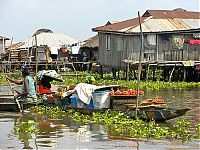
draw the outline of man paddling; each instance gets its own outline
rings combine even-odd
[[[19,85],[22,85],[22,90],[21,92],[16,90],[14,91],[16,91],[18,95],[14,97],[17,98],[25,102],[25,101],[28,102],[32,102],[37,100],[36,92],[35,87],[34,81],[32,77],[30,76],[29,75],[32,69],[32,67],[28,65],[23,65],[22,68],[22,75],[24,79],[22,80],[16,80],[9,78],[11,77],[6,76],[6,80],[7,79],[10,81]]]

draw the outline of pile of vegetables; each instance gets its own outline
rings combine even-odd
[[[108,94],[111,95],[128,95],[126,96],[131,95],[136,96],[138,92],[138,91],[134,89],[122,90],[117,89],[116,91],[112,91]],[[144,95],[144,91],[140,90],[139,93],[139,95]]]

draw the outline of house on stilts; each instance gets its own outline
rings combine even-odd
[[[172,10],[147,10],[141,17],[141,25],[143,33],[144,48],[142,52],[142,78],[148,80],[149,78],[149,70],[152,70],[152,79],[155,79],[156,70],[162,70],[162,78],[159,80],[165,80],[169,81],[173,80],[180,81],[200,81],[200,23],[200,12],[193,12],[179,8]],[[94,32],[98,32],[99,42],[99,62],[101,66],[111,67],[115,76],[117,70],[125,70],[127,73],[127,78],[131,77],[132,78],[136,77],[139,60],[139,54],[141,46],[140,28],[139,19],[138,17],[131,19],[104,26],[97,27],[92,29]]]

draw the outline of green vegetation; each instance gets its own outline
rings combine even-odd
[[[32,107],[30,111],[31,113],[35,113],[35,115],[45,115],[49,116],[50,119],[54,118],[55,119],[63,119],[67,117],[68,118],[73,120],[77,122],[81,125],[92,123],[104,124],[106,128],[108,133],[112,135],[117,135],[136,138],[143,138],[164,139],[179,139],[183,141],[194,139],[199,139],[200,131],[200,123],[196,125],[195,135],[190,130],[190,123],[184,120],[177,121],[171,128],[169,127],[157,124],[155,121],[147,122],[138,119],[134,120],[128,117],[128,116],[121,112],[113,111],[109,110],[103,113],[98,112],[91,115],[84,115],[80,113],[73,110],[64,111],[57,107],[52,107],[52,108],[41,106],[35,106],[37,107]]]
[[[149,91],[153,91],[157,90],[158,91],[167,89],[171,89],[184,90],[190,88],[200,88],[200,82],[173,82],[155,81],[142,81],[140,84],[140,89],[143,90]],[[137,88],[137,81],[135,80],[125,81],[127,80],[115,80],[108,78],[101,79],[99,75],[95,74],[93,76],[95,77],[96,81],[94,84],[99,85],[112,85],[116,84],[122,86],[124,86],[128,88],[135,89]],[[75,77],[68,77],[65,79],[65,83],[64,83],[66,86],[75,84],[77,80],[77,78]],[[80,77],[78,77],[78,82],[82,82],[87,83],[86,77],[84,76]]]
[[[200,82],[167,82],[156,80],[158,81],[142,81],[140,84],[140,89],[142,90],[149,91],[153,91],[157,90],[158,91],[167,89],[171,89],[184,90],[190,88],[200,88]],[[96,80],[97,81],[92,84],[101,85],[111,85],[116,84],[124,87],[124,86],[128,88],[135,89],[137,88],[137,80],[132,80],[128,81],[124,80],[114,80],[111,75],[112,74],[105,74],[103,79],[102,80],[99,74],[87,74],[94,76]],[[76,84],[81,82],[86,83],[88,82],[87,77],[85,74],[85,72],[76,72],[79,76],[67,76],[64,78],[65,80],[64,84],[57,81],[53,81],[52,84],[63,85],[67,87],[67,86]],[[5,81],[5,76],[1,74],[0,77],[0,84],[7,84],[6,79]],[[83,76],[80,76],[81,74]],[[18,74],[19,76],[19,73]]]
[[[29,121],[22,122],[17,126],[15,128],[15,132],[20,133],[37,133],[38,131],[37,126],[36,128],[36,123],[32,120],[27,120]]]

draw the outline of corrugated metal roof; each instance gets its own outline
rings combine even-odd
[[[170,19],[174,18],[189,19],[200,19],[200,13],[198,12],[187,11],[183,9],[182,9],[178,8],[180,9],[168,10],[148,10],[142,15],[145,16],[153,16],[154,19],[157,19],[172,18]]]
[[[169,31],[186,30],[197,28],[200,28],[199,20],[195,19],[185,20],[187,19],[180,19],[177,18],[173,19],[151,19],[143,23],[142,24],[142,31],[145,32],[158,32]],[[139,25],[136,27],[132,28],[125,31],[122,32],[125,32],[129,33],[132,32],[140,32],[140,28]]]
[[[99,31],[113,31],[111,32],[116,31],[123,30],[123,29],[131,27],[136,27],[139,23],[138,19],[136,18],[132,19],[131,19],[116,23],[110,25],[102,26],[95,28],[92,30]],[[141,23],[142,21],[149,17],[142,17],[141,19]]]
[[[80,47],[90,47],[94,48],[99,46],[99,40],[98,35],[96,35],[92,37],[85,41],[84,40],[85,43]]]
[[[168,31],[187,30],[200,28],[200,12],[191,12],[180,9],[176,9],[171,11],[167,10],[148,10],[142,15],[141,20],[142,28],[143,32],[159,32]],[[103,26],[92,29],[94,31],[117,32],[130,33],[140,32],[139,23],[139,19],[137,18],[133,18],[135,19],[132,19],[113,24],[107,26]]]

